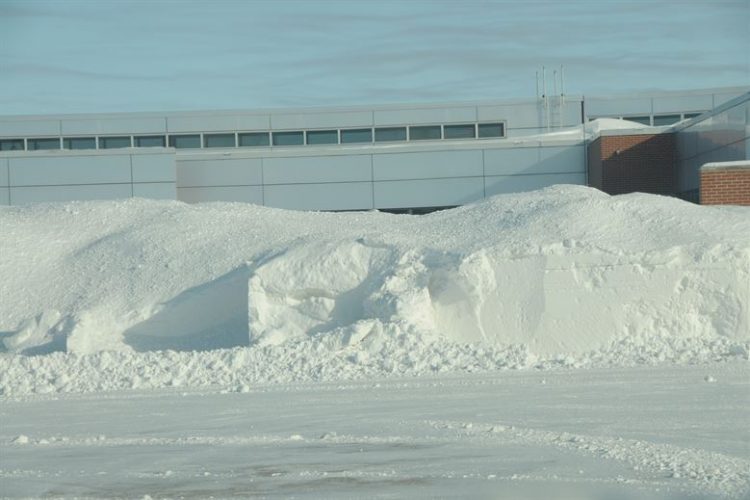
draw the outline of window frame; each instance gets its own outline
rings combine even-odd
[[[13,151],[26,151],[26,142],[25,138],[15,138],[9,137],[0,139],[0,143],[4,142],[9,143],[16,143],[20,142],[22,148],[18,149],[0,149],[0,151],[4,152]]]
[[[177,149],[200,149],[202,146],[201,133],[196,134],[169,134],[167,138],[167,146]],[[185,146],[178,146],[176,145],[179,139],[197,139],[197,145]]]
[[[250,148],[267,147],[271,147],[272,144],[271,139],[271,131],[245,131],[243,132],[237,132],[237,148]],[[250,136],[257,137],[261,137],[265,136],[266,140],[266,144],[242,144],[243,137],[248,137]]]
[[[481,122],[477,122],[476,127],[477,139],[480,140],[502,139],[507,138],[507,126],[505,121],[483,121]],[[501,133],[499,136],[491,135],[493,136],[482,136],[480,132],[482,125],[499,125]]]
[[[94,150],[98,149],[98,142],[95,136],[75,136],[71,137],[62,137],[62,150],[72,150],[79,151]],[[79,141],[81,140],[89,140],[93,141],[93,147],[78,148],[70,147],[66,147],[74,141]]]
[[[287,130],[271,131],[271,145],[274,147],[280,147],[305,146],[305,129],[300,130]],[[298,143],[286,144],[276,144],[276,136],[281,137],[293,137],[300,136],[302,141]]]
[[[304,132],[305,145],[315,146],[336,145],[341,144],[341,135],[339,129],[315,129],[307,130],[307,128]],[[312,133],[313,134],[333,133],[336,137],[336,142],[309,143],[309,135]]]
[[[137,148],[163,147],[161,148],[167,147],[167,135],[151,134],[148,135],[137,135],[139,136],[134,135],[132,140],[132,144]],[[156,139],[158,138],[162,139],[162,143],[160,146],[154,145],[150,145],[146,146],[138,144],[138,139]]]
[[[372,144],[374,141],[374,136],[373,127],[355,127],[349,128],[339,129],[339,142],[341,145],[348,144],[346,145],[355,144]],[[348,132],[363,132],[368,130],[369,134],[369,141],[344,141],[344,134]]]
[[[26,138],[26,145],[27,151],[55,151],[62,150],[62,137],[35,137],[33,138]],[[58,148],[35,148],[31,149],[30,144],[37,141],[52,141],[56,140],[58,144]]]
[[[404,142],[408,141],[408,126],[404,125],[405,126],[394,126],[378,127],[374,127],[373,141],[376,143],[391,143]],[[392,131],[395,130],[403,130],[404,134],[402,140],[401,138],[395,139],[378,139],[378,131]]]
[[[201,147],[206,149],[235,148],[238,146],[238,134],[235,132],[213,132],[209,133],[202,133]],[[219,137],[229,137],[231,136],[233,140],[233,145],[229,146],[223,145],[219,146],[215,145],[208,145],[209,139]]]
[[[475,121],[475,123],[459,123],[445,124],[443,125],[442,136],[444,140],[467,140],[476,139],[478,136],[478,125]],[[448,137],[446,134],[446,129],[453,127],[462,127],[466,128],[471,127],[473,130],[473,135],[469,137]]]
[[[133,148],[134,143],[132,135],[115,135],[111,136],[97,136],[97,149],[103,150],[118,149]],[[108,139],[128,139],[128,146],[106,147],[104,145]]]
[[[409,125],[407,135],[408,133],[408,141],[438,141],[443,140],[443,124],[422,124],[418,125]],[[436,128],[439,132],[439,137],[435,138],[434,137],[420,138],[416,139],[412,137],[412,129],[432,129]]]

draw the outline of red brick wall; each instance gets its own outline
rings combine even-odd
[[[745,167],[730,167],[702,169],[700,175],[700,203],[704,205],[714,205],[719,204],[742,205],[750,206],[750,166]]]
[[[670,132],[660,134],[647,134],[612,136],[601,136],[590,144],[588,150],[589,184],[610,194],[622,194],[632,192],[642,192],[669,195],[674,195],[676,186],[676,166],[677,156],[675,135]]]

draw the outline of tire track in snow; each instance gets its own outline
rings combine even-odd
[[[424,421],[431,428],[466,438],[523,443],[553,447],[561,450],[584,453],[607,459],[628,463],[636,473],[660,475],[685,481],[704,492],[738,498],[750,494],[750,460],[699,449],[684,448],[668,444],[630,439],[582,435],[573,433],[519,427],[511,425],[435,420]]]

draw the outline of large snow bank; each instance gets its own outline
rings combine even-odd
[[[33,354],[64,350],[82,355],[101,351],[207,350],[252,345],[262,348],[304,343],[306,355],[349,349],[386,353],[385,344],[397,338],[418,342],[482,345],[497,352],[512,348],[545,360],[610,349],[615,345],[645,345],[653,339],[683,342],[704,341],[746,347],[750,336],[750,209],[701,207],[669,198],[639,194],[614,197],[581,186],[557,186],[536,192],[499,196],[469,206],[421,217],[378,213],[302,213],[242,204],[217,203],[190,206],[179,202],[139,200],[50,204],[0,208],[1,245],[0,250],[0,333],[6,351]]]

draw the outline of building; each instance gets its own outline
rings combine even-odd
[[[302,210],[383,210],[420,212],[463,204],[496,194],[536,189],[559,183],[591,185],[609,192],[648,191],[699,200],[700,168],[704,163],[748,160],[750,148],[748,137],[750,87],[604,97],[552,96],[529,100],[443,104],[284,110],[33,116],[0,116],[0,204],[11,205],[48,201],[142,197],[176,199],[188,202],[237,201]],[[605,131],[595,137],[586,134],[582,125],[602,117],[621,118],[647,125],[647,129]]]

